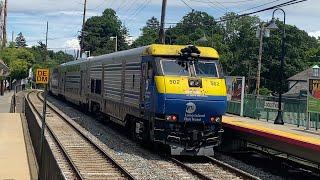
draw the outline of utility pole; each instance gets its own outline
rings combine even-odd
[[[13,44],[14,40],[14,31],[12,31],[12,36],[11,41]]]
[[[259,95],[260,86],[260,82],[261,76],[260,78],[261,70],[261,63],[262,59],[263,43],[263,38],[265,29],[264,24],[265,23],[262,23],[259,31],[259,47],[258,64],[257,70],[256,85],[256,94]]]
[[[85,24],[86,12],[86,8],[87,0],[84,0],[84,5],[83,18],[82,27],[81,34],[81,38],[80,53],[80,58],[82,58],[82,53],[84,50],[84,28]]]
[[[4,15],[3,30],[2,47],[3,49],[6,45],[7,39],[6,27],[7,23],[7,8],[8,0],[5,0],[4,9]]]
[[[48,22],[47,20],[46,29],[46,42],[45,47],[46,45],[45,49],[46,47],[45,52],[45,59],[44,59],[46,62],[47,58],[47,54],[48,48],[47,49],[48,41]]]
[[[269,26],[267,27],[266,28],[266,23],[262,22],[260,28],[257,33],[257,37],[259,38],[259,48],[258,63],[256,79],[256,87],[255,91],[257,95],[259,95],[261,80],[261,69],[262,63],[263,45],[263,37],[270,37],[270,30]]]
[[[159,40],[161,44],[165,44],[165,32],[164,28],[165,24],[165,16],[166,12],[167,0],[163,0],[162,3],[161,19],[160,29],[159,34]]]
[[[2,44],[3,32],[3,18],[2,20],[3,16],[2,13],[3,15],[3,1],[1,1],[0,4],[0,44]]]

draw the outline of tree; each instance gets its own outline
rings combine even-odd
[[[28,75],[29,66],[27,62],[22,60],[16,59],[18,60],[13,60],[10,64],[9,66],[10,70],[10,75],[12,79],[16,79],[18,80],[26,78]]]
[[[154,43],[158,42],[159,35],[159,24],[160,24],[157,18],[153,17],[149,19],[148,19],[145,26],[141,29],[142,33],[142,35],[137,39],[136,39],[132,45],[132,47],[136,47],[145,46]]]
[[[22,36],[22,32],[20,32],[16,38],[15,42],[16,40],[16,47],[21,48],[22,47],[26,47],[27,46],[26,41],[23,35]]]
[[[13,80],[14,79],[22,79],[27,77],[28,75],[28,69],[32,66],[35,61],[33,54],[30,52],[29,52],[27,48],[6,48],[0,52],[0,56],[9,67],[10,69],[10,74]]]
[[[128,46],[125,41],[125,37],[127,34],[127,28],[123,27],[121,22],[117,16],[115,11],[111,9],[106,9],[101,16],[95,16],[90,18],[85,22],[84,31],[84,45],[83,49],[86,51],[90,51],[92,55],[98,55],[103,54],[110,53],[114,51],[114,41],[109,38],[113,36],[118,36],[118,50],[124,50],[128,48]],[[80,35],[79,37],[80,41],[81,39]]]
[[[220,56],[220,60],[226,75],[244,76],[248,79],[250,92],[255,89],[255,83],[257,67],[257,63],[259,48],[259,41],[256,37],[256,31],[261,21],[257,16],[246,16],[238,18],[236,13],[228,13],[223,17],[230,20],[219,24],[216,24],[213,17],[204,12],[192,11],[183,17],[181,21],[176,26],[169,28],[166,32],[166,44],[192,44],[204,46],[211,46],[218,50]],[[294,26],[289,25],[285,25],[287,35],[286,38],[286,55],[284,71],[284,78],[287,78],[309,67],[314,64],[319,62],[320,56],[320,45],[319,40],[309,36],[306,32],[301,30]],[[278,80],[279,74],[281,47],[282,31],[284,24],[277,20],[279,30],[272,30],[269,38],[264,38],[261,77],[261,87],[264,87],[268,94],[267,90],[276,91],[280,85]],[[146,38],[152,36],[152,32],[144,31],[143,27],[143,33],[137,40],[136,44],[151,44],[155,40]],[[208,42],[199,42],[198,40],[205,36]],[[283,89],[288,87],[284,82]],[[139,42],[142,38],[144,43]]]

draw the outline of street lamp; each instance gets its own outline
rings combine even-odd
[[[285,40],[286,36],[285,31],[285,23],[286,15],[284,10],[280,8],[278,8],[274,10],[272,15],[272,19],[268,27],[270,29],[278,29],[278,27],[276,24],[274,16],[275,12],[279,10],[283,12],[283,18],[284,16],[283,24],[284,22],[282,37],[282,45],[280,64],[279,83],[280,81],[279,92],[278,109],[278,113],[276,118],[274,122],[274,124],[278,124],[283,125],[284,123],[283,119],[282,100],[282,91],[283,73],[284,67],[285,49]]]
[[[110,37],[110,40],[114,40],[115,38],[115,52],[117,52],[118,36],[117,38],[117,36],[114,36]]]

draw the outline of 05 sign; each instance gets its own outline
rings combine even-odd
[[[49,78],[49,69],[37,69],[36,72],[36,83],[43,84],[48,84]]]

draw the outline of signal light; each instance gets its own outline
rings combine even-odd
[[[222,122],[222,118],[218,116],[219,117],[214,117],[213,115],[210,119],[211,122],[214,123],[221,123]]]
[[[173,122],[174,121],[178,120],[177,119],[177,118],[174,114],[172,117]]]
[[[210,120],[213,124],[214,123],[216,122],[216,118],[215,117],[211,117]]]
[[[177,115],[167,115],[166,118],[167,122],[168,121],[176,122],[178,119]]]

